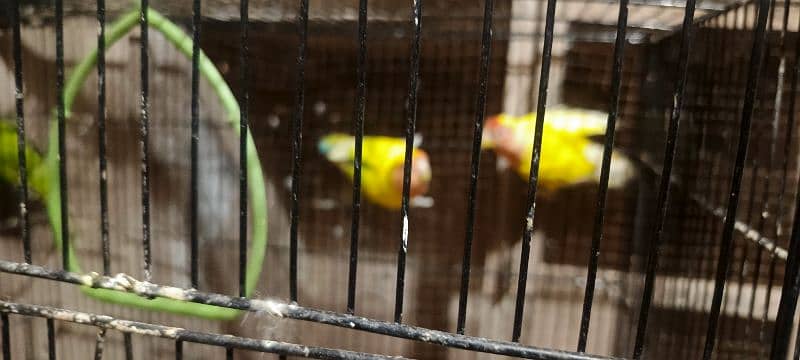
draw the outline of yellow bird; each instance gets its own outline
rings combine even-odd
[[[608,115],[601,112],[561,107],[546,110],[543,128],[541,154],[539,169],[538,184],[544,191],[554,191],[561,188],[583,183],[599,183],[603,150],[603,145],[592,141],[590,137],[604,134]],[[482,149],[492,149],[518,173],[526,181],[530,174],[536,112],[516,117],[502,114],[488,118],[484,128]],[[621,188],[635,175],[634,167],[630,160],[615,150],[612,154],[609,182],[609,188]]]
[[[362,144],[362,171],[361,175],[362,189],[368,200],[388,209],[399,209],[401,205],[403,185],[403,171],[405,151],[405,138],[378,136],[364,136]],[[346,134],[334,133],[322,137],[318,144],[318,151],[335,165],[352,181],[354,173],[355,143],[354,137]],[[412,153],[412,168],[410,182],[410,198],[424,195],[428,190],[432,175],[428,154],[415,146]]]

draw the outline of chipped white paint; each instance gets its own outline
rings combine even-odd
[[[419,18],[420,14],[416,13],[416,11],[415,10],[414,22],[415,26],[418,26],[419,24]],[[413,9],[416,9],[417,7],[418,0],[413,0],[412,5]]]
[[[403,220],[402,237],[402,241],[403,251],[407,253],[408,232],[409,231],[408,227],[409,227],[408,223],[408,219],[407,215],[404,215]]]
[[[79,276],[82,285],[88,286],[92,286],[94,282],[95,276],[92,276],[97,273],[89,273],[91,274],[87,274]]]
[[[532,211],[528,213],[530,214],[530,215],[526,217],[526,231],[530,233],[531,231],[532,233],[534,228],[533,223],[533,211]]]
[[[89,314],[81,313],[76,313],[74,316],[74,320],[79,323],[90,323],[92,320],[90,315]]]
[[[162,296],[167,297],[173,299],[181,300],[185,301],[188,300],[186,296],[186,291],[183,289],[175,287],[167,287],[161,289],[163,290],[159,292]]]
[[[254,299],[250,301],[251,310],[252,309],[257,312],[266,314],[282,318],[286,315],[288,309],[288,305],[284,302],[279,301],[270,299]]]

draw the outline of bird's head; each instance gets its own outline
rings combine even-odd
[[[484,127],[481,145],[481,149],[492,149],[499,155],[505,158],[514,166],[520,161],[520,154],[524,149],[524,144],[521,144],[516,132],[520,129],[512,123],[513,119],[504,114],[494,116],[490,117],[486,120]]]
[[[414,149],[412,156],[412,160],[410,182],[410,197],[422,196],[427,193],[432,177],[431,167],[428,155],[424,150],[418,149]],[[403,166],[402,164],[396,168],[393,174],[393,179],[394,185],[401,193],[403,186]]]

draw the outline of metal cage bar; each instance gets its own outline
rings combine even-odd
[[[781,239],[783,232],[783,218],[792,211],[785,209],[784,202],[788,178],[789,160],[791,156],[791,146],[793,142],[792,136],[795,128],[795,110],[797,90],[798,74],[800,67],[797,62],[800,57],[800,38],[795,43],[794,61],[795,65],[790,77],[790,91],[786,131],[783,141],[783,145],[780,181],[775,213],[774,232],[777,242]],[[776,107],[781,100],[782,94],[777,88],[783,86],[782,82],[785,75],[786,47],[785,31],[788,26],[788,15],[791,4],[790,0],[784,0],[784,15],[780,37],[781,55],[779,67],[779,83],[776,87]],[[768,314],[768,307],[771,297],[771,292],[774,282],[777,261],[774,257],[770,257],[770,265],[768,270],[767,297],[761,321],[760,338],[764,342],[765,329],[764,328]],[[773,123],[773,141],[778,142],[777,129],[777,124]],[[778,121],[779,113],[776,109],[774,122]]]
[[[98,330],[95,341],[95,345],[94,360],[102,360],[104,352],[105,341],[106,335],[106,328],[102,328]],[[3,314],[7,316],[4,312]]]
[[[30,231],[30,225],[28,211],[28,177],[26,153],[26,143],[24,109],[24,98],[23,67],[21,45],[21,34],[20,23],[19,0],[10,0],[9,4],[12,21],[13,35],[12,48],[14,63],[15,102],[17,135],[17,147],[18,157],[19,179],[20,184],[19,189],[19,208],[22,231],[20,235],[23,245],[23,255],[26,263],[32,263]]]
[[[100,232],[102,246],[103,272],[106,276],[111,274],[111,255],[109,235],[108,181],[107,170],[106,106],[106,50],[105,46],[106,28],[105,0],[97,0],[96,4],[97,10],[96,15],[99,29],[98,33],[97,44],[98,49],[97,56],[97,103],[98,145],[99,189],[100,205],[100,215],[101,219]]]
[[[175,343],[175,359],[178,360],[182,360],[183,358],[183,341],[181,340],[176,340]]]
[[[249,116],[250,97],[249,50],[249,0],[240,0],[240,64],[241,68],[240,77],[241,96],[239,100],[240,111],[239,126],[239,220],[239,262],[238,266],[239,276],[239,295],[244,296],[246,292],[247,241],[248,217],[247,186],[248,182],[247,169],[247,147]]]
[[[193,42],[191,64],[191,102],[190,106],[191,118],[190,159],[189,207],[190,257],[190,283],[193,288],[199,288],[199,269],[198,206],[199,202],[198,197],[199,159],[199,109],[199,48],[201,25],[201,0],[193,0],[192,13],[192,38]]]
[[[69,236],[67,179],[66,135],[65,122],[64,87],[64,79],[63,8],[63,0],[55,0],[56,36],[56,80],[57,116],[59,181],[60,194],[61,230],[62,246],[61,250],[62,264],[63,269],[67,270],[71,267],[68,248],[70,247]]]
[[[144,267],[144,277],[149,281],[152,276],[151,268],[152,264],[151,243],[150,198],[150,172],[149,149],[149,48],[149,39],[148,35],[149,31],[148,18],[147,14],[149,5],[149,0],[142,0],[140,6],[140,20],[139,18],[141,40],[140,45],[140,65],[141,103],[140,140],[141,162],[141,194],[142,216],[142,239]],[[68,249],[66,241],[62,249]],[[62,216],[66,216],[65,211],[62,209]]]
[[[512,341],[519,341],[524,311],[529,259],[534,226],[535,205],[538,182],[538,175],[541,151],[542,136],[551,64],[556,5],[556,0],[548,0],[545,17],[544,40],[542,48],[541,66],[537,99],[536,121],[533,137],[533,145],[531,163],[531,169],[528,179],[529,184],[526,202],[526,216],[524,220],[524,225],[515,308],[514,321],[512,332]]]
[[[522,345],[515,343],[470,336],[377,320],[351,315],[316,309],[269,300],[262,300],[208,293],[192,289],[184,289],[145,282],[121,274],[114,277],[108,277],[95,274],[80,274],[64,271],[53,271],[40,266],[0,260],[0,271],[8,273],[98,288],[129,292],[148,298],[160,297],[254,312],[261,312],[272,316],[307,321],[395,337],[424,342],[448,347],[494,354],[534,359],[552,360],[569,359],[611,359],[613,358]]]
[[[579,352],[585,352],[587,343],[600,253],[600,245],[602,241],[609,179],[616,125],[618,115],[621,89],[623,59],[625,48],[628,13],[628,0],[620,0],[617,24],[617,37],[614,48],[611,87],[612,92],[604,140],[604,146],[600,178],[597,197],[590,254],[587,269],[587,280],[583,303],[577,350]]]
[[[458,334],[464,334],[469,288],[471,265],[472,244],[474,236],[474,228],[476,208],[478,175],[480,165],[482,132],[485,115],[490,61],[492,45],[492,25],[494,6],[494,0],[484,0],[484,14],[481,47],[479,79],[471,159],[471,166],[467,212],[467,226],[464,247],[464,255],[462,259],[462,270],[457,323],[456,330]]]
[[[0,312],[0,340],[2,340],[2,350],[3,360],[11,360],[11,355],[10,332],[10,323],[9,319],[8,314],[4,312]]]
[[[124,346],[125,360],[133,360],[134,356],[133,355],[133,342],[132,338],[131,333],[126,332],[124,333],[123,334],[123,342]],[[47,319],[50,320],[50,318]]]
[[[3,320],[7,319],[9,314],[38,317],[47,319],[48,335],[48,346],[50,358],[55,360],[56,353],[54,324],[56,320],[80,324],[89,325],[103,329],[118,331],[123,333],[124,338],[126,359],[132,359],[133,355],[132,342],[132,335],[153,336],[183,342],[189,342],[207,344],[226,348],[226,353],[232,353],[233,349],[238,349],[308,358],[327,359],[345,359],[349,360],[364,359],[404,359],[400,357],[395,357],[310,346],[299,345],[290,343],[195,331],[180,328],[114,318],[114,317],[49,307],[0,301],[0,314],[4,315]]]
[[[295,106],[292,124],[292,175],[291,192],[290,257],[290,297],[292,301],[297,301],[297,266],[299,211],[299,184],[302,172],[301,162],[302,158],[301,148],[302,144],[302,125],[304,113],[305,85],[305,66],[308,30],[308,11],[309,5],[308,0],[299,0],[298,30],[299,40],[296,70],[297,77],[296,82],[296,91]]]
[[[737,210],[743,172],[749,144],[750,130],[758,83],[761,71],[766,39],[766,28],[769,6],[769,0],[759,0],[758,22],[757,22],[748,72],[742,116],[734,169],[728,200],[727,211],[723,230],[714,290],[706,337],[703,358],[707,360],[711,358],[715,345],[718,322],[722,303],[723,292],[729,269],[733,236],[733,231]]]
[[[677,137],[680,124],[680,113],[683,107],[690,51],[694,26],[693,21],[695,6],[695,0],[687,0],[681,32],[678,72],[678,76],[673,93],[674,102],[672,106],[667,137],[664,152],[664,160],[657,198],[655,228],[647,260],[645,282],[639,314],[636,339],[634,346],[633,357],[638,360],[642,356],[647,328],[647,323],[654,289],[654,285],[663,233],[663,229],[669,203],[672,172],[676,150]]]
[[[139,135],[141,155],[142,246],[144,259],[144,282],[126,276],[129,286],[120,285],[119,276],[110,278],[111,268],[108,221],[108,194],[106,172],[105,0],[97,0],[98,42],[98,105],[97,110],[103,276],[72,273],[69,254],[64,79],[63,0],[56,0],[56,81],[62,251],[63,271],[53,271],[39,266],[0,260],[0,271],[94,287],[124,291],[147,297],[163,297],[250,311],[267,311],[270,315],[337,326],[460,349],[538,359],[601,359],[585,353],[597,276],[616,123],[620,105],[626,35],[629,0],[620,0],[613,58],[610,101],[579,334],[577,352],[567,352],[520,345],[533,229],[539,166],[554,34],[556,0],[547,0],[541,70],[533,149],[511,343],[464,335],[467,314],[482,132],[487,102],[493,34],[494,0],[485,0],[470,169],[467,215],[456,334],[402,324],[406,258],[408,249],[410,184],[414,134],[417,120],[422,28],[422,0],[412,4],[413,35],[411,45],[401,216],[402,230],[398,259],[394,323],[354,316],[355,310],[359,230],[361,211],[361,166],[367,91],[367,0],[359,0],[358,13],[356,91],[354,118],[355,151],[347,306],[345,314],[277,302],[246,299],[246,283],[248,213],[246,168],[249,104],[248,0],[240,0],[240,45],[241,79],[240,116],[239,297],[234,297],[152,284],[151,261],[148,80],[149,72],[147,0],[142,0],[140,13],[141,111]],[[162,332],[157,335],[175,340],[175,356],[182,359],[185,340],[225,347],[227,358],[233,358],[235,348],[290,355],[352,359],[375,355],[194,332],[142,323],[127,322],[104,316],[29,305],[0,302],[4,359],[10,358],[9,313],[47,318],[49,358],[56,359],[54,320],[87,323],[99,326],[95,356],[101,359],[106,329],[123,331],[126,359],[133,359],[132,334],[140,334],[139,328]],[[737,226],[736,215],[747,155],[751,124],[766,41],[767,20],[774,15],[775,1],[760,0],[747,82],[736,158],[728,199],[712,303],[704,347],[704,358],[710,359],[714,350],[726,279],[733,259],[734,231],[744,232]],[[647,258],[645,280],[633,354],[636,359],[642,358],[663,233],[671,194],[672,173],[685,94],[694,28],[722,18],[712,16],[693,21],[696,0],[686,1],[677,67],[679,76],[674,87],[656,209],[656,224]],[[299,0],[295,103],[291,132],[292,163],[289,285],[291,301],[297,301],[299,202],[305,87],[305,68],[308,37],[308,0]],[[772,121],[766,180],[761,194],[763,205],[755,241],[760,265],[763,250],[769,250],[770,272],[761,333],[767,321],[770,291],[778,260],[784,260],[776,251],[781,233],[782,201],[787,180],[791,132],[787,132],[784,142],[781,185],[777,201],[776,237],[771,249],[762,233],[772,204],[770,197],[771,171],[777,146],[786,60],[784,53],[790,1],[786,0],[780,38],[781,54]],[[197,193],[199,130],[199,48],[202,0],[192,0],[192,52],[190,222],[191,261],[190,276],[193,289],[198,287]],[[14,55],[23,251],[26,263],[31,263],[30,228],[26,206],[28,202],[20,29],[18,3],[12,2],[13,51]],[[785,358],[793,324],[794,309],[800,289],[800,265],[796,255],[800,242],[800,215],[796,212],[771,358]],[[798,68],[795,54],[787,125],[793,130]],[[738,278],[737,310],[741,297],[748,249],[746,245]],[[700,125],[701,150],[696,159],[698,168],[705,159],[705,123]],[[688,280],[674,286],[685,288],[687,305],[697,281]],[[756,181],[751,180],[749,208],[755,207]],[[754,276],[749,316],[752,320],[754,296],[759,275]],[[762,169],[755,160],[749,170],[755,179]],[[702,224],[709,232],[716,228],[713,217]],[[716,154],[712,161],[717,172],[724,154]],[[719,73],[704,73],[711,84]],[[725,7],[729,11],[738,11],[740,5]],[[702,272],[703,262],[690,271]],[[744,7],[746,23],[750,7]],[[709,178],[708,188],[715,186]],[[117,327],[124,322],[129,328]],[[673,302],[680,296],[675,291]]]
[[[403,186],[400,211],[402,224],[401,236],[398,253],[394,321],[398,323],[402,322],[404,298],[406,257],[408,249],[409,225],[409,211],[410,181],[413,157],[413,144],[417,118],[418,95],[421,42],[422,20],[423,0],[415,0],[412,7],[411,20],[414,26],[411,48],[410,61],[408,99],[409,108],[406,115],[405,143],[403,173]]]
[[[790,245],[789,257],[785,274],[776,323],[776,327],[770,356],[771,360],[785,359],[787,355],[789,343],[794,322],[795,309],[800,288],[800,263],[797,258],[800,247],[800,211],[796,211],[795,213]],[[796,196],[796,208],[800,208],[800,186]]]
[[[56,346],[55,331],[54,318],[46,318],[47,332],[48,356],[48,360],[56,360]]]
[[[356,89],[357,93],[355,114],[353,127],[355,135],[352,209],[350,258],[348,279],[347,312],[351,314],[355,313],[355,304],[358,256],[358,247],[361,201],[361,169],[364,129],[364,124],[366,108],[366,64],[367,42],[367,0],[359,0],[358,31],[357,39],[359,46],[357,64],[357,84]]]

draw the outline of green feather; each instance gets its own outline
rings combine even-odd
[[[20,177],[18,142],[17,129],[14,123],[6,119],[0,119],[0,165],[0,180],[9,184],[19,186]],[[48,188],[47,169],[44,163],[42,155],[31,146],[26,144],[25,151],[25,159],[27,171],[27,181],[28,185],[31,190],[31,198],[40,200],[47,196]]]

